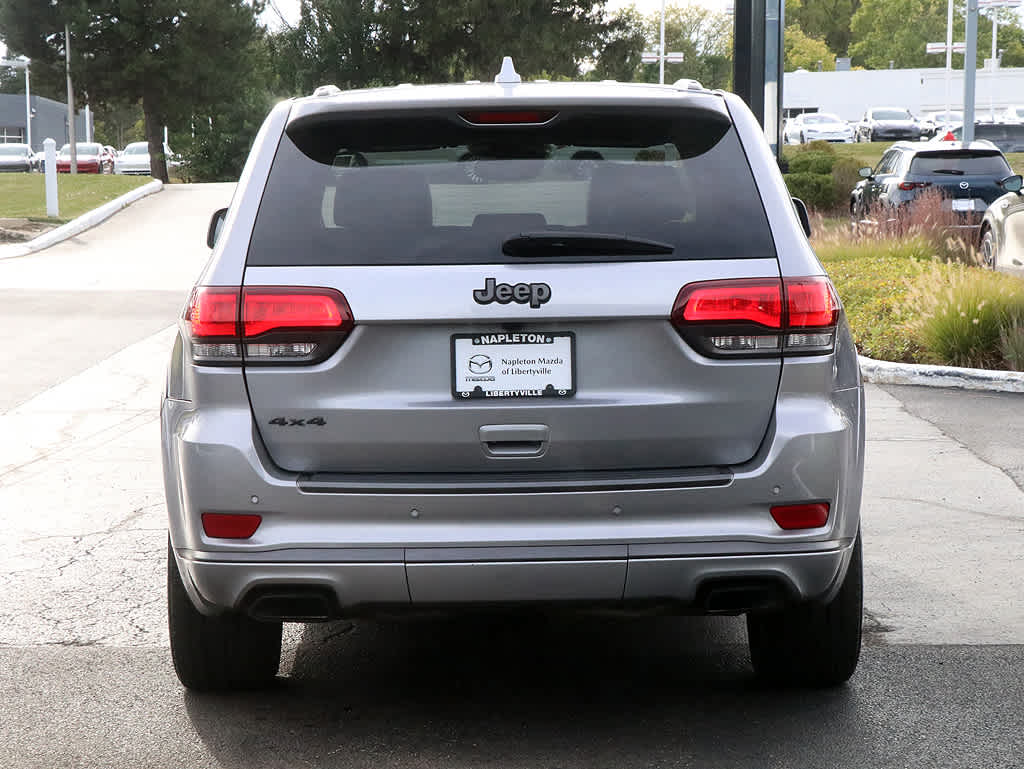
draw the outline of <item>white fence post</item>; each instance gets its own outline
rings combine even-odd
[[[48,217],[57,217],[59,214],[56,161],[56,143],[54,139],[48,138],[43,141],[45,162],[45,179],[46,211]]]

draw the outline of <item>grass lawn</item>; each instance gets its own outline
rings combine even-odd
[[[876,166],[885,150],[892,146],[893,142],[876,142],[874,143],[853,143],[849,144],[841,143],[833,144],[837,158],[852,157],[856,159],[860,166]],[[1005,155],[1014,172],[1024,174],[1024,153],[1009,153]],[[784,157],[791,157],[793,151],[798,148],[795,144],[784,148]]]
[[[48,219],[46,215],[44,175],[36,173],[24,174],[0,174],[0,218],[37,218],[42,220],[62,222],[70,220],[152,180],[147,177],[110,175],[78,174],[58,174],[59,219]]]

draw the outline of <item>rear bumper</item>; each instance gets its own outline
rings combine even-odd
[[[327,597],[321,618],[399,608],[530,603],[662,604],[699,612],[738,611],[757,607],[766,594],[789,603],[828,599],[839,585],[852,553],[852,541],[822,543],[822,549],[754,554],[713,554],[696,552],[672,557],[644,556],[644,546],[620,546],[621,557],[544,559],[543,547],[528,557],[529,548],[523,548],[523,560],[509,560],[509,552],[491,555],[480,549],[474,560],[449,560],[454,554],[421,552],[399,559],[375,561],[354,560],[343,550],[319,552],[318,557],[338,560],[225,561],[205,558],[196,553],[178,553],[178,567],[199,610],[213,614],[227,607],[260,615],[267,610],[261,599],[302,595],[302,590]],[[722,603],[725,589],[736,603]]]

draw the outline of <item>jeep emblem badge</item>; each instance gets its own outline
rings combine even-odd
[[[550,286],[545,283],[519,283],[512,285],[506,283],[496,284],[496,278],[486,278],[484,288],[473,290],[473,298],[478,304],[485,305],[496,301],[500,304],[507,304],[513,301],[520,304],[529,303],[530,307],[535,309],[550,300],[552,292]]]

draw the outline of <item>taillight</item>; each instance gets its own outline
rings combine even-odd
[[[905,191],[910,191],[915,189],[924,188],[931,186],[931,182],[907,182],[905,181],[898,184],[898,189]]]
[[[345,297],[334,289],[298,287],[216,287],[202,286],[194,289],[184,316],[189,328],[193,360],[200,364],[236,365],[244,360],[248,364],[294,364],[319,362],[334,352],[354,327],[354,319]]]
[[[671,323],[700,352],[715,357],[791,354],[818,354],[832,351],[840,306],[832,285],[825,276],[778,279],[744,279],[712,281],[689,284],[680,290],[671,313]]]

